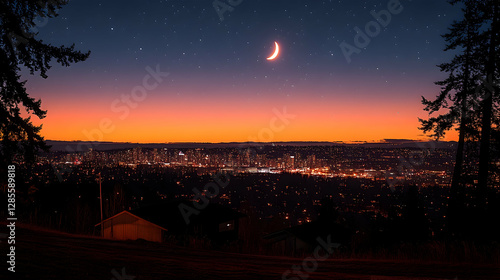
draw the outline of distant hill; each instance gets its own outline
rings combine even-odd
[[[130,149],[137,147],[146,148],[164,148],[179,149],[202,148],[240,148],[260,146],[271,146],[269,145],[279,146],[357,146],[369,148],[424,148],[428,149],[437,148],[441,149],[454,148],[457,142],[432,141],[422,142],[422,141],[399,139],[386,139],[380,142],[355,142],[351,143],[337,142],[298,142],[294,141],[288,142],[275,142],[271,143],[265,142],[238,142],[216,143],[195,143],[191,142],[179,143],[140,143],[118,142],[97,142],[75,141],[58,141],[48,140],[47,142],[51,147],[51,151],[56,151],[79,152],[86,151],[90,148],[100,151]]]

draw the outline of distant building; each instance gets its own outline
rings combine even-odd
[[[168,230],[158,225],[148,221],[127,211],[123,211],[103,221],[103,237],[108,239],[125,240],[133,240],[142,239],[155,242],[162,242],[164,235]]]
[[[123,211],[107,219],[102,222],[103,238],[122,240],[133,240],[142,239],[155,242],[161,242],[171,237],[185,238],[189,236],[207,238],[216,244],[221,244],[239,239],[239,226],[240,220],[244,215],[227,207],[216,204],[210,204],[200,211],[198,215],[191,215],[189,224],[187,224],[179,209],[179,205],[184,203],[188,206],[193,207],[193,202],[185,200],[179,200],[171,202],[158,204],[140,208],[129,211]]]

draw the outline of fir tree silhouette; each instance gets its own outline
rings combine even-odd
[[[26,81],[20,81],[20,65],[28,69],[31,75],[38,73],[42,78],[47,78],[47,72],[51,67],[50,63],[53,59],[63,66],[69,66],[70,64],[86,60],[91,52],[84,53],[75,50],[74,44],[69,47],[61,46],[56,47],[35,38],[37,34],[36,24],[39,17],[50,18],[57,16],[57,11],[69,1],[55,0],[38,1],[20,0],[16,1],[6,0],[0,2],[0,139],[1,143],[0,156],[3,165],[10,164],[13,157],[18,154],[22,155],[26,161],[32,161],[40,149],[49,149],[40,133],[42,127],[33,125],[31,121],[31,115],[43,119],[47,112],[41,109],[41,100],[36,100],[28,95],[25,86]],[[22,116],[27,113],[27,117]]]

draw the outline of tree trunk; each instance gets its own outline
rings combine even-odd
[[[486,195],[488,183],[490,159],[491,130],[492,120],[493,100],[493,96],[495,93],[495,89],[491,89],[491,85],[486,85],[484,90],[485,90],[482,109],[482,116],[479,163],[479,175],[478,184],[479,200],[480,206],[486,206]],[[499,2],[498,0],[494,0],[493,5],[492,20],[488,62],[486,69],[486,73],[487,83],[494,79],[496,66],[495,60],[496,58],[497,36],[498,6]]]
[[[460,110],[461,116],[459,130],[459,139],[456,154],[455,162],[452,179],[450,193],[450,200],[448,210],[448,224],[452,232],[457,233],[461,231],[459,228],[463,223],[462,221],[465,208],[464,193],[463,167],[464,161],[466,129],[468,118],[467,119],[468,103],[468,97],[471,92],[470,88],[472,83],[470,79],[471,67],[470,61],[473,41],[470,18],[471,14],[470,3],[466,3],[467,7],[466,15],[466,20],[468,21],[467,32],[467,40],[465,54],[465,63],[463,67],[463,87],[459,97],[460,103]]]

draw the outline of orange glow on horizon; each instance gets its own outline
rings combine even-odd
[[[418,105],[406,108],[408,101],[388,102],[384,105],[373,106],[373,102],[369,99],[351,100],[337,100],[333,98],[316,100],[306,100],[299,96],[285,99],[262,97],[242,102],[241,98],[233,97],[217,99],[209,97],[201,97],[186,99],[153,93],[145,101],[138,103],[136,108],[128,108],[128,114],[124,110],[117,112],[111,109],[112,98],[95,104],[91,98],[81,100],[75,107],[69,107],[65,101],[44,99],[43,107],[49,111],[47,117],[43,121],[35,120],[35,124],[43,124],[42,135],[49,140],[76,141],[100,141],[146,143],[187,142],[242,142],[246,141],[267,142],[308,141],[348,142],[359,141],[375,142],[384,139],[406,139],[423,140],[427,139],[419,129],[418,117],[425,118],[425,114]],[[296,116],[285,121],[279,119],[275,112],[284,112]],[[444,140],[455,142],[458,138],[457,133],[453,129]]]

